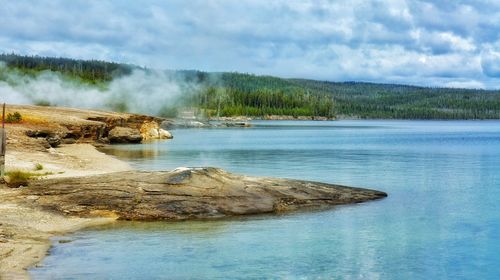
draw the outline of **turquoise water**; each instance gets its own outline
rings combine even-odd
[[[149,170],[170,169],[180,166],[218,166],[234,172],[314,180],[383,190],[389,194],[387,199],[351,206],[343,206],[327,211],[250,217],[217,221],[135,223],[121,222],[108,226],[90,229],[54,239],[54,246],[40,267],[30,270],[34,279],[201,279],[277,278],[296,279],[498,279],[500,273],[500,121],[339,121],[335,122],[256,122],[253,128],[203,129],[173,130],[174,140],[137,146],[118,146],[107,152],[128,160],[137,168]],[[68,239],[70,243],[58,243]]]

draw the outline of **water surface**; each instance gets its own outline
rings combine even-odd
[[[137,168],[148,170],[167,170],[182,166],[217,166],[238,173],[314,180],[340,184],[378,189],[389,193],[389,197],[382,200],[320,212],[306,212],[287,215],[271,215],[218,221],[167,223],[123,223],[81,231],[71,235],[54,239],[54,246],[40,267],[30,270],[34,279],[171,279],[208,278],[213,279],[270,278],[413,279],[457,278],[462,279],[496,279],[500,273],[500,154],[500,121],[371,121],[281,122],[256,122],[252,128],[186,129],[173,131],[174,140],[140,145],[117,146],[107,152],[129,161]],[[68,243],[58,243],[61,239],[73,241]]]

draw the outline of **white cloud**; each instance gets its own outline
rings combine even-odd
[[[497,51],[492,49],[488,49],[483,52],[481,56],[481,64],[482,70],[484,74],[490,77],[496,78],[500,78],[500,49]]]
[[[491,54],[500,51],[496,42],[500,36],[500,3],[495,1],[447,1],[443,2],[394,0],[390,1],[285,1],[244,0],[142,1],[133,2],[111,1],[36,1],[18,0],[3,3],[0,9],[0,51],[55,56],[67,56],[77,58],[110,60],[133,63],[156,68],[195,69],[210,71],[234,71],[334,80],[365,80],[385,82],[405,82],[424,85],[440,83],[444,85],[463,79],[482,82],[487,87],[498,87],[495,78],[495,60]]]
[[[485,87],[485,85],[481,82],[475,80],[471,80],[469,81],[456,81],[448,82],[443,86],[454,88],[465,88],[484,89]]]

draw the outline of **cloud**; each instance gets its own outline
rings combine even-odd
[[[466,81],[456,81],[448,82],[444,85],[447,87],[456,88],[466,88],[483,89],[485,88],[484,84],[478,81],[470,80]]]
[[[478,81],[486,87],[498,87],[497,62],[489,53],[500,53],[500,3],[496,1],[408,1],[404,0],[374,1],[353,0],[349,1],[288,1],[284,0],[272,1],[256,0],[130,1],[37,1],[19,0],[4,2],[0,8],[0,51],[91,59],[100,59],[131,63],[157,68],[182,69],[197,69],[209,71],[234,71],[331,80],[362,80],[380,82],[401,82],[426,85],[444,85],[455,82]]]
[[[483,72],[486,76],[494,78],[500,78],[500,52],[492,51],[493,50],[488,50],[483,53],[481,57],[481,64]]]

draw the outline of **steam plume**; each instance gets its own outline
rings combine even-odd
[[[82,83],[65,77],[59,73],[48,71],[43,71],[33,77],[8,68],[0,61],[0,102],[4,102],[16,104],[49,104],[55,106],[61,106],[110,110],[117,110],[154,115],[159,115],[165,108],[173,106],[182,94],[192,92],[197,88],[196,84],[187,82],[183,79],[164,71],[160,71],[136,69],[129,75],[113,79],[109,84],[100,87]]]

